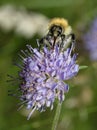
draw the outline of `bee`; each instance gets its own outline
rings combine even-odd
[[[65,49],[70,46],[71,46],[71,44],[75,42],[75,36],[73,32],[72,33],[72,29],[70,25],[69,27],[68,21],[66,19],[62,18],[55,18],[53,19],[52,19],[48,25],[48,31],[46,35],[41,39],[39,41],[40,47],[41,49],[41,45],[44,44],[52,49],[54,48],[55,44],[59,44],[57,45],[61,47],[59,48],[63,48]]]

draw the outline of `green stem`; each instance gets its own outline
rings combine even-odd
[[[62,103],[58,102],[58,103],[55,115],[52,126],[52,130],[56,130],[59,118],[61,110]]]

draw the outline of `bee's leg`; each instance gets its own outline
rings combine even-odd
[[[64,41],[66,36],[64,35],[66,34],[62,34],[61,37],[62,43]]]
[[[40,46],[39,39],[36,39],[37,44],[38,48]]]
[[[52,35],[48,33],[46,36],[46,41],[47,39],[48,45],[49,47],[53,46],[53,43],[51,43],[55,41],[53,40],[52,39]]]
[[[42,39],[39,40],[38,38],[36,41],[37,42],[38,50],[40,51],[43,45],[43,42],[41,41]]]
[[[39,40],[39,45],[43,45],[46,38],[47,37],[44,37]]]
[[[75,45],[76,41],[75,34],[71,33],[73,34],[70,34],[71,38],[71,51],[72,51],[71,55],[73,55],[75,50]]]
[[[51,36],[48,34],[47,35],[39,40],[38,44],[39,46],[38,45],[39,49],[39,50],[43,48],[43,46],[45,46],[49,48],[51,48],[52,44],[51,42],[52,42]]]
[[[37,44],[39,49],[39,52],[45,44],[46,45],[45,41],[46,43],[46,37],[44,37],[39,40],[37,40]]]
[[[66,34],[62,34],[61,36],[61,40],[60,49],[62,49],[64,45],[64,41],[66,36],[64,35]]]
[[[76,41],[75,34],[71,33],[73,34],[70,34],[71,36],[73,47],[73,49],[75,49],[75,45]]]
[[[75,41],[76,37],[75,39],[75,34],[73,33],[71,34],[70,34],[72,41]]]

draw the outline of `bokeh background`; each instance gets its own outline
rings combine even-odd
[[[66,98],[62,106],[62,109],[59,121],[57,130],[97,130],[97,0],[58,0],[60,1],[54,0],[0,0],[0,130],[50,130],[54,116],[56,108],[56,102],[53,110],[51,112],[48,108],[45,112],[41,113],[37,112],[34,113],[29,121],[27,121],[27,116],[29,112],[24,108],[17,112],[19,99],[7,95],[9,89],[17,88],[18,86],[17,80],[14,82],[5,82],[9,79],[6,74],[14,75],[12,76],[17,77],[19,69],[13,65],[15,61],[19,63],[18,56],[21,49],[26,49],[26,44],[30,44],[34,47],[36,47],[36,40],[46,34],[47,26],[49,20],[54,17],[63,17],[67,19],[72,27],[76,36],[76,51],[78,54],[78,63],[81,65],[88,65],[88,69],[80,70],[78,75],[74,78],[68,82],[70,86],[69,94],[66,94]]]

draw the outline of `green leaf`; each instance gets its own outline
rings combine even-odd
[[[84,66],[80,66],[79,69],[80,70],[88,68],[88,66],[82,65]]]

